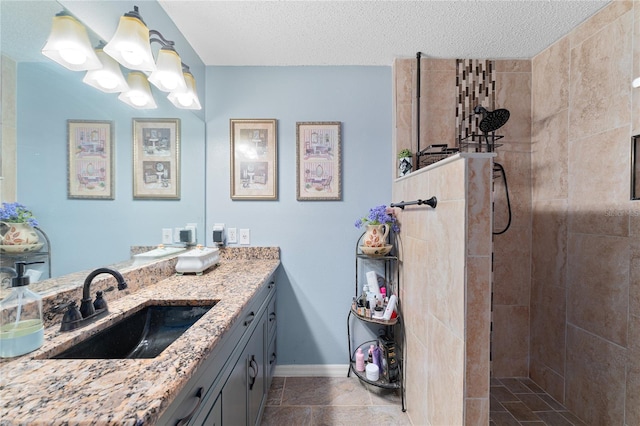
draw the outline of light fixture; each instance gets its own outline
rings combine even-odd
[[[640,87],[640,77],[636,77],[632,82],[632,86],[633,88],[637,88]]]
[[[102,68],[88,71],[83,79],[83,82],[104,92],[109,93],[115,93],[128,91],[129,87],[123,75],[119,64],[112,58],[103,51],[104,44],[102,41],[95,50],[97,56],[102,64]]]
[[[129,90],[120,94],[118,99],[137,109],[153,109],[158,108],[151,93],[150,86],[144,73],[137,71],[133,71],[128,74],[127,81],[129,88]]]
[[[153,72],[156,68],[150,45],[149,30],[138,12],[138,7],[134,5],[134,10],[127,13],[121,17],[116,32],[113,37],[104,48],[104,52],[112,57],[121,64],[129,69]]]
[[[186,84],[186,89],[182,91],[174,91],[169,94],[168,98],[177,108],[199,110],[202,108],[197,94],[195,79],[190,72],[188,67],[185,65],[183,69],[183,73]]]
[[[101,64],[92,47],[85,27],[78,21],[65,11],[59,13],[54,17],[51,32],[45,45],[42,50],[43,54],[68,69],[74,71],[83,71],[100,68]]]
[[[165,40],[159,32],[152,30],[151,33],[158,35],[162,40],[152,38],[150,42],[157,42],[163,44],[157,55],[156,68],[149,77],[149,82],[153,83],[158,89],[167,92],[186,90],[186,83],[183,75],[181,59],[173,47],[174,42]]]

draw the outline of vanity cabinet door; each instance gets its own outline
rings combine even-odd
[[[237,362],[227,380],[222,391],[222,424],[232,426],[247,425],[247,361],[244,351],[243,354]]]
[[[247,424],[250,426],[259,424],[263,404],[266,398],[265,381],[266,374],[264,341],[265,337],[266,319],[266,315],[263,316],[247,346],[247,358],[248,368],[247,372],[248,378],[248,403],[249,415]]]

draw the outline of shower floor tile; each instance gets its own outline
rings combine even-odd
[[[492,378],[490,384],[490,426],[585,426],[587,425],[566,409],[563,405],[556,401],[547,394],[529,378]]]

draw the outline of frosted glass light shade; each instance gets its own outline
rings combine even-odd
[[[640,87],[640,77],[636,77],[632,82],[632,86],[633,88],[637,88]]]
[[[186,90],[186,84],[182,69],[182,62],[180,57],[173,48],[161,48],[158,53],[156,64],[156,69],[147,79],[159,89],[166,92],[178,91],[182,91]]]
[[[118,63],[101,49],[96,49],[96,54],[103,65],[101,69],[93,70],[88,71],[83,79],[83,82],[100,90],[106,93],[112,93],[125,92],[129,90],[129,87],[123,75]]]
[[[118,62],[129,69],[152,72],[156,68],[150,45],[149,30],[141,20],[135,17],[126,15],[121,17],[116,32],[111,40],[104,46],[103,50]]]
[[[187,88],[185,91],[176,91],[172,92],[167,96],[174,106],[181,109],[186,109],[199,110],[202,108],[197,94],[195,80],[192,74],[188,72],[183,73]]]
[[[129,87],[129,91],[119,94],[118,99],[135,108],[140,109],[156,109],[157,106],[151,92],[149,84],[146,77],[142,72],[133,71],[128,74],[127,81]]]
[[[73,17],[63,12],[53,17],[52,29],[47,41],[42,50],[42,54],[68,69],[74,71],[85,71],[99,68],[102,66],[92,47],[85,27]]]

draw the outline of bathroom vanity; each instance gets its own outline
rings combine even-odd
[[[261,257],[260,248],[254,248],[258,256],[222,257],[219,265],[201,275],[174,275],[136,290],[117,300],[109,301],[109,313],[92,324],[70,332],[59,332],[59,324],[46,328],[44,345],[35,352],[0,363],[0,418],[7,424],[102,424],[106,425],[223,424],[256,424],[260,419],[276,361],[275,340],[276,325],[275,274],[280,263],[278,249],[264,249]],[[51,359],[56,355],[124,318],[131,312],[152,305],[173,305],[178,304],[214,304],[212,308],[155,358],[145,359]]]

